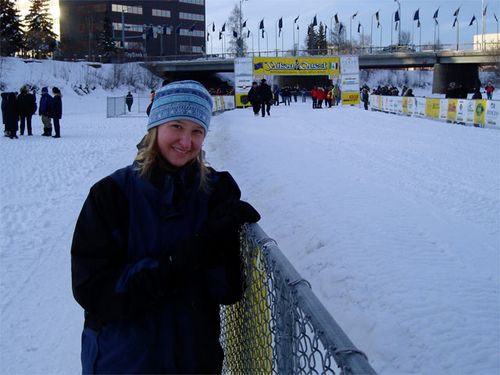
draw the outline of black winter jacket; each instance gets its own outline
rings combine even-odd
[[[52,100],[52,105],[50,115],[51,118],[57,119],[61,119],[62,117],[62,102],[61,97],[59,94],[55,94]]]
[[[192,243],[206,219],[214,209],[227,199],[239,199],[241,191],[228,173],[211,170],[209,177],[210,192],[203,193],[198,190],[198,167],[191,165],[173,173],[156,166],[151,177],[146,179],[139,176],[132,166],[119,170],[95,184],[91,189],[76,225],[71,252],[73,294],[85,311],[85,326],[82,342],[82,356],[83,372],[124,373],[220,373],[222,366],[223,356],[219,341],[220,328],[219,305],[235,303],[241,298],[243,288],[239,252],[239,233],[228,233],[214,248],[207,244],[198,244],[208,260],[186,269],[165,261],[177,246]]]

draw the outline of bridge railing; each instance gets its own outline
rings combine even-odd
[[[303,279],[279,249],[275,241],[268,237],[256,223],[245,227],[242,233],[241,249],[245,278],[246,289],[242,300],[237,304],[221,308],[221,341],[225,354],[223,374],[336,374],[375,374],[366,357],[351,341],[314,294],[309,283]]]

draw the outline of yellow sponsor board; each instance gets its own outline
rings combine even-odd
[[[425,111],[426,117],[435,118],[439,118],[440,112],[440,99],[436,99],[426,98],[426,106]]]
[[[404,114],[408,114],[408,97],[403,97],[402,104],[402,111]]]
[[[454,121],[456,121],[457,115],[457,108],[458,100],[456,99],[448,99],[448,105],[447,116],[447,120]]]
[[[308,58],[296,57],[289,58],[269,57],[253,57],[253,72],[254,76],[259,75],[326,75],[339,76],[340,72],[340,57],[312,57]]]
[[[478,124],[484,126],[485,122],[485,116],[486,110],[487,100],[474,100],[474,124]]]
[[[235,96],[235,103],[237,108],[244,108],[250,106],[251,106],[251,104],[248,100],[248,94],[246,93],[236,93]]]
[[[360,102],[360,93],[358,92],[342,92],[341,95],[342,104],[345,105],[350,105],[359,104]]]

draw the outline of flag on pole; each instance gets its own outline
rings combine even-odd
[[[278,36],[280,36],[283,25],[282,17],[281,17],[278,22],[279,33]]]
[[[457,17],[459,13],[460,7],[458,8],[457,9],[454,13],[453,16],[456,17]]]
[[[395,29],[397,32],[398,28],[398,24],[396,21],[395,25]]]
[[[210,39],[210,34],[211,33],[207,32],[207,41],[211,40]]]
[[[439,25],[437,18],[435,19],[434,20],[436,25]]]
[[[417,10],[414,14],[413,20],[416,21],[414,20],[419,20],[419,9],[417,9]]]
[[[234,29],[233,31],[233,36],[234,38],[238,38],[238,34]]]
[[[476,18],[474,14],[469,24],[469,26],[473,25],[474,21],[476,21]]]
[[[338,24],[339,22],[338,15],[336,14],[334,15],[335,23]]]
[[[295,23],[298,21],[299,17],[298,15],[294,20],[294,24]]]
[[[317,18],[315,14],[312,24],[313,28],[315,26],[317,26]]]
[[[456,27],[455,26],[457,22],[457,18],[456,17],[452,26],[452,27]]]
[[[396,22],[400,21],[399,11],[396,11],[394,18],[394,22]]]
[[[216,29],[215,24],[215,23],[212,24],[213,28],[212,26],[212,30],[214,33]]]
[[[260,22],[259,27],[259,29],[264,29],[264,22],[263,18]]]
[[[190,32],[193,32],[195,30],[196,24],[193,24],[190,28]]]
[[[264,38],[265,32],[264,28],[263,30],[262,28],[262,38]]]
[[[494,17],[496,22],[498,23],[498,19],[496,15],[496,13],[494,13]]]
[[[381,27],[380,26],[380,22],[377,22],[377,28]]]
[[[356,13],[352,15],[352,19],[353,19],[357,16],[358,12],[358,10]]]
[[[339,33],[340,35],[344,27],[342,23],[340,23],[339,29]]]
[[[248,30],[247,33],[247,38],[251,37],[250,36],[250,30]]]
[[[219,32],[219,40],[223,39],[222,38],[222,32]]]
[[[438,18],[439,8],[438,6],[438,8],[435,12],[433,16],[434,19],[437,19]]]
[[[247,20],[245,20],[242,25],[243,28],[246,27]]]
[[[417,28],[420,28],[421,24],[420,25],[420,20],[418,20],[417,23]]]
[[[222,27],[221,32],[225,32],[225,28],[226,24],[225,22]]]
[[[486,16],[487,8],[488,5],[486,5],[483,10],[483,16]]]
[[[357,32],[360,33],[361,25],[362,24],[358,23],[358,27]]]
[[[379,12],[378,10],[375,14],[375,16],[378,23],[379,21]]]

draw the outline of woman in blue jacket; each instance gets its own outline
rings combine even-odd
[[[223,354],[219,341],[220,327],[219,308],[221,304],[233,304],[241,298],[243,287],[239,250],[239,227],[246,222],[256,222],[261,217],[250,204],[240,200],[240,190],[228,172],[218,172],[206,166],[201,146],[209,127],[212,109],[212,98],[202,85],[194,81],[179,81],[165,86],[156,93],[148,123],[148,132],[133,164],[117,171],[98,182],[91,189],[76,224],[71,252],[73,295],[86,312],[82,340],[82,359],[83,373],[180,373],[221,373]]]

